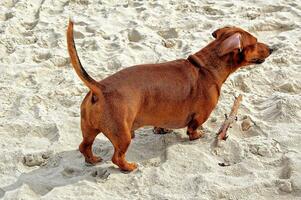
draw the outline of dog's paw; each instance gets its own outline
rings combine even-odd
[[[204,135],[205,134],[201,131],[194,131],[191,133],[187,135],[189,135],[189,139],[190,141],[198,139]]]
[[[125,165],[125,166],[121,168],[121,170],[130,172],[136,169],[138,166],[136,163],[127,163],[127,165]]]
[[[119,164],[113,163],[119,166],[117,167],[119,167],[121,171],[126,172],[130,172],[136,169],[137,169],[138,165],[135,163],[131,163],[125,162],[127,163],[117,163]]]
[[[97,163],[102,161],[102,158],[98,156],[92,156],[94,157],[85,158],[86,163],[92,164],[93,165],[97,164]]]

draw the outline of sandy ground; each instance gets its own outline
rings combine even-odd
[[[301,199],[301,25],[301,2],[297,0],[255,0],[243,2],[239,1],[187,0],[146,1],[42,0],[0,0],[0,147],[0,198],[7,199],[237,199],[287,199]],[[79,108],[81,101],[88,90],[79,79],[70,65],[66,47],[65,31],[69,16],[74,16],[77,23],[75,27],[76,44],[83,64],[92,76],[99,80],[123,68],[136,64],[161,62],[178,58],[184,58],[203,47],[212,40],[211,33],[216,29],[226,25],[236,25],[248,30],[264,42],[275,46],[279,49],[263,64],[240,70],[231,76],[224,85],[219,104],[204,126],[206,134],[204,138],[192,142],[188,141],[185,130],[177,130],[167,135],[153,135],[150,127],[138,130],[127,154],[128,160],[138,162],[139,170],[128,174],[120,172],[110,161],[113,151],[112,145],[107,139],[100,135],[95,142],[94,152],[104,158],[104,162],[95,166],[87,166],[77,148],[82,139],[79,123]],[[239,120],[229,132],[231,137],[217,149],[211,147],[215,134],[224,118],[224,114],[229,112],[235,95],[241,93],[245,97],[239,111]],[[252,127],[243,132],[241,124],[248,124]],[[231,164],[222,168],[218,163]]]

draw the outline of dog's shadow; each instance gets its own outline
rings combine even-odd
[[[113,152],[113,147],[109,140],[103,139],[96,139],[93,146],[93,150],[95,154],[101,156],[103,160],[102,162],[94,166],[86,164],[82,155],[78,150],[74,150],[61,152],[51,155],[42,166],[28,173],[22,173],[16,182],[10,185],[0,188],[0,198],[2,198],[6,192],[14,190],[20,187],[24,184],[27,184],[31,190],[40,195],[45,195],[54,188],[75,183],[81,180],[96,181],[102,180],[105,181],[110,174],[123,173],[117,167],[112,164],[111,159]],[[180,143],[185,143],[189,140],[179,132],[175,132],[164,135],[157,135],[152,133],[151,129],[144,129],[144,131],[136,131],[136,136],[132,141],[131,145],[127,153],[127,160],[135,162],[145,167],[152,166],[160,166],[167,158],[167,150],[168,146]]]

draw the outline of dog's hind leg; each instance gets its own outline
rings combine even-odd
[[[81,124],[82,133],[83,137],[83,141],[82,142],[79,146],[79,151],[84,155],[85,159],[86,162],[92,164],[96,164],[96,163],[101,161],[102,160],[100,157],[93,155],[92,148],[92,146],[96,136],[97,136],[100,131],[99,130],[88,127],[83,121]]]
[[[135,163],[130,163],[126,161],[125,155],[128,148],[130,144],[132,133],[131,135],[131,130],[128,128],[122,127],[124,128],[118,128],[118,132],[117,130],[115,131],[117,132],[108,134],[104,133],[112,143],[114,147],[114,151],[115,150],[112,158],[112,162],[117,165],[118,165],[121,170],[128,171],[132,171],[137,168],[137,164]]]

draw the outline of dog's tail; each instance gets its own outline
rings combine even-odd
[[[82,65],[79,59],[75,45],[74,40],[73,31],[73,27],[74,23],[72,19],[69,19],[69,24],[67,30],[67,42],[68,50],[72,65],[75,70],[77,74],[84,83],[91,91],[94,94],[98,96],[102,94],[99,83],[96,81],[91,77],[89,75],[85,70]]]

